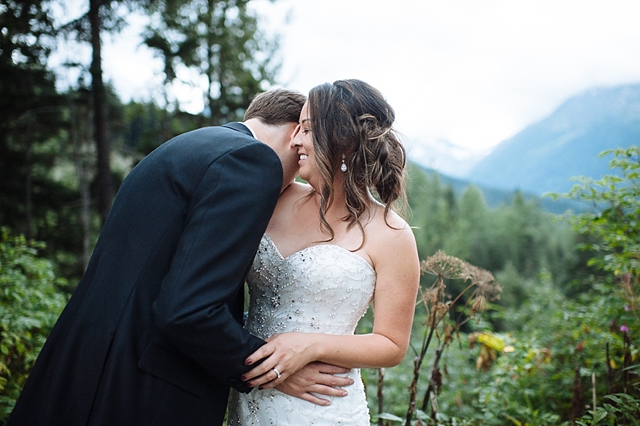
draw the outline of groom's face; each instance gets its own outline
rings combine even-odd
[[[287,123],[287,124],[276,126],[277,130],[270,134],[271,143],[268,143],[277,154],[281,161],[283,169],[283,188],[289,185],[295,178],[298,173],[299,168],[298,163],[298,156],[297,149],[291,144],[291,140],[298,123]]]

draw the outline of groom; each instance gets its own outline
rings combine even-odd
[[[296,127],[305,96],[288,90],[275,90],[258,95],[247,110],[244,123],[233,123],[219,127],[206,127],[177,136],[151,153],[132,170],[122,184],[85,273],[44,346],[10,418],[7,425],[221,425],[224,416],[229,386],[245,391],[249,390],[238,378],[248,370],[243,360],[265,342],[247,333],[241,326],[244,279],[283,186],[291,182],[297,172],[297,154],[290,144],[290,136]]]

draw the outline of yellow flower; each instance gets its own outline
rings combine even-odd
[[[494,335],[489,333],[484,332],[478,334],[476,338],[477,341],[499,352],[503,351],[505,348],[505,342],[500,338]]]

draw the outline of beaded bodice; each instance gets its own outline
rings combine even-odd
[[[353,334],[358,321],[366,311],[373,297],[376,275],[371,265],[362,257],[339,246],[331,244],[323,244],[308,247],[284,258],[270,238],[265,234],[262,239],[252,267],[247,278],[250,295],[250,303],[248,319],[246,326],[249,331],[262,338],[268,337],[274,334],[289,331],[337,334]]]
[[[359,320],[366,311],[373,298],[376,276],[374,269],[364,258],[339,246],[330,244],[315,245],[283,257],[271,239],[265,234],[262,239],[247,279],[250,295],[250,305],[245,327],[252,333],[264,339],[278,333],[293,331],[338,334],[353,334]],[[345,397],[323,397],[332,401],[330,406],[321,406],[287,395],[275,389],[253,389],[249,394],[241,394],[232,389],[229,407],[228,426],[294,425],[335,426],[369,426],[370,420],[364,386],[358,369],[353,369],[344,375],[354,379],[354,384],[345,388],[350,393]]]

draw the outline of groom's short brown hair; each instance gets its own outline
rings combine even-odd
[[[305,96],[296,91],[285,89],[275,89],[258,94],[252,101],[245,113],[244,117],[244,121],[254,118],[258,118],[267,125],[280,125],[298,122],[301,110],[306,100]]]

